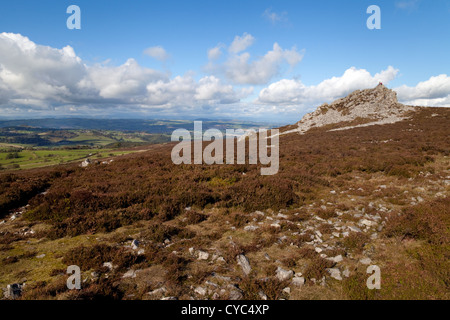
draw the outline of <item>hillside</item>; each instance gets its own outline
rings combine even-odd
[[[450,109],[444,108],[412,108],[399,105],[389,89],[378,87],[370,91],[357,92],[332,104],[323,106],[299,123],[300,132],[291,128],[280,135],[280,170],[275,176],[260,176],[260,165],[173,165],[170,156],[172,144],[155,146],[151,151],[127,155],[107,165],[99,164],[81,168],[77,164],[0,174],[0,287],[18,283],[22,299],[281,299],[449,299],[450,215],[450,162]],[[66,267],[73,264],[80,266],[83,276],[82,290],[69,291],[66,286]],[[380,290],[367,290],[367,265],[377,265],[381,268],[382,285]],[[329,131],[341,127],[348,127],[370,122],[374,125]],[[361,101],[358,107],[349,101]]]

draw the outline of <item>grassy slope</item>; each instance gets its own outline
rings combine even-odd
[[[198,286],[209,287],[208,299],[216,292],[221,299],[228,299],[233,290],[228,285],[237,285],[242,291],[242,298],[258,299],[261,290],[271,299],[449,299],[449,190],[449,111],[445,109],[426,109],[411,120],[391,125],[369,127],[331,133],[317,131],[303,136],[293,134],[281,138],[280,173],[272,177],[261,177],[257,166],[173,166],[170,160],[170,146],[160,146],[147,153],[129,155],[107,166],[93,166],[87,169],[74,168],[53,177],[47,194],[34,196],[23,217],[0,225],[0,288],[9,283],[27,280],[28,288],[23,298],[94,298],[100,296],[139,299],[161,298],[146,293],[163,286],[167,289],[165,296],[176,296],[181,299],[204,298],[192,289]],[[64,286],[66,276],[62,274],[67,263],[84,264],[83,272],[88,281],[80,293],[67,292]],[[365,286],[367,268],[358,261],[368,256],[382,269],[382,290],[370,292]],[[39,174],[25,171],[18,177],[1,176],[0,195],[22,188]],[[314,250],[318,245],[329,258],[341,254],[344,260],[335,266],[342,271],[349,270],[350,276],[340,281],[330,278],[325,268],[330,267]],[[278,266],[303,274],[307,281],[302,288],[275,279],[275,271]],[[357,226],[364,214],[377,224],[345,237],[344,232],[350,226]],[[247,256],[252,267],[250,276],[244,276],[235,259],[240,252]],[[89,252],[119,266],[116,271],[111,272],[94,263]],[[139,257],[126,248],[132,239],[139,239],[145,253]],[[207,261],[199,260],[188,251],[190,247],[210,253]],[[120,278],[128,268],[141,270],[134,279]],[[322,233],[321,239],[327,246],[308,243],[318,230]],[[259,226],[256,232],[243,230],[247,226]],[[218,289],[206,284],[206,280],[216,283]],[[288,286],[292,289],[290,295],[281,290]],[[99,280],[91,275],[94,270],[100,275]],[[326,277],[325,285],[319,284],[322,276]],[[214,259],[214,255],[223,257],[223,262]],[[98,245],[111,245],[107,251]],[[25,235],[30,230],[36,231],[33,235]],[[263,216],[254,210],[263,210]],[[44,259],[35,257],[44,253]],[[278,221],[279,227],[270,226]]]

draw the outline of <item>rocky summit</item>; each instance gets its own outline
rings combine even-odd
[[[330,126],[330,130],[342,130],[356,127],[367,126],[378,124],[385,124],[394,123],[408,118],[409,114],[416,109],[413,107],[404,105],[398,102],[396,92],[387,88],[381,83],[373,89],[357,90],[353,92],[346,97],[336,100],[330,104],[326,103],[320,106],[313,112],[305,115],[298,123],[298,129],[294,129],[303,134],[309,130],[315,128]]]

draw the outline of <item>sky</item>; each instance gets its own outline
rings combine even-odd
[[[4,0],[0,5],[0,118],[80,117],[186,119],[204,118],[217,119],[236,119],[285,123],[294,123],[323,103],[329,103],[358,89],[373,88],[380,82],[397,91],[399,101],[413,105],[450,107],[450,0],[379,0],[255,1],[185,0],[181,1],[117,0],[39,0]],[[66,13],[70,4],[80,7],[80,29],[69,29],[66,24],[73,12]],[[374,12],[366,11],[371,4],[380,8],[380,29],[368,29],[367,22]]]

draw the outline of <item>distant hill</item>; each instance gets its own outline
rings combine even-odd
[[[137,131],[151,133],[169,133],[178,128],[184,128],[189,130],[193,130],[193,121],[189,120],[152,120],[130,119],[100,119],[78,118],[56,119],[46,118],[48,119],[7,120],[0,120],[0,127],[12,127],[25,126],[38,128],[57,129],[74,129],[97,130],[132,131]],[[203,119],[203,129],[216,128],[240,128],[245,129],[263,127],[272,127],[280,125],[275,123],[267,123],[233,120],[209,120]]]

